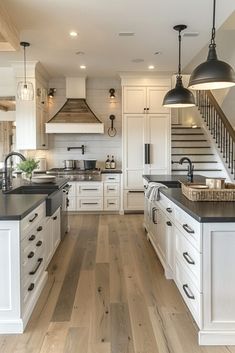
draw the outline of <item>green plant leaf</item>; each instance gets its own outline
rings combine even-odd
[[[18,165],[17,163],[17,168],[23,171],[24,172],[28,173],[32,173],[34,169],[35,170],[38,167],[39,161],[34,160],[36,159],[31,159],[29,158],[24,161],[21,161]]]

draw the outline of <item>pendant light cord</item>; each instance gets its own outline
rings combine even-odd
[[[24,44],[24,81],[26,87],[26,49]]]
[[[213,0],[213,22],[212,33],[210,47],[214,46],[214,47],[216,46],[215,41],[215,36],[216,32],[215,25],[215,12],[216,4],[216,0]]]
[[[178,72],[178,77],[181,77],[181,30],[179,30],[179,37],[178,35],[179,43],[179,57]]]

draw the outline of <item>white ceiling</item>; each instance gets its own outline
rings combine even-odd
[[[183,38],[183,66],[186,66],[208,41],[210,36],[212,16],[212,0],[90,0],[1,0],[5,6],[13,22],[20,33],[21,40],[30,42],[31,46],[27,51],[27,60],[39,60],[44,66],[52,77],[67,76],[77,76],[81,74],[80,64],[86,64],[86,76],[114,76],[121,71],[145,71],[150,64],[155,65],[155,71],[177,71],[178,50],[177,33],[171,28],[175,25],[182,23],[188,26],[187,31],[198,31],[200,36],[192,38]],[[228,18],[235,9],[235,0],[217,0],[216,22],[218,27]],[[0,52],[0,66],[10,66],[10,61],[22,60],[22,51],[18,52]],[[119,37],[117,33],[125,31],[135,32],[135,37]],[[71,30],[76,30],[79,34],[75,39],[68,36]],[[144,59],[143,63],[133,63],[132,59]],[[84,51],[85,55],[75,55],[79,51]],[[161,51],[161,55],[153,55],[157,51]]]

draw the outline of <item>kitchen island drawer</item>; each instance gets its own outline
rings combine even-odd
[[[201,327],[201,322],[202,300],[202,293],[199,292],[190,277],[184,269],[178,260],[176,260],[175,273],[175,278],[176,284],[185,302],[192,314],[199,328]]]
[[[102,180],[105,182],[115,182],[119,183],[120,181],[120,174],[113,174],[109,173],[111,174],[103,174],[102,176]]]
[[[196,249],[201,252],[202,250],[202,240],[201,242],[202,231],[201,227],[202,227],[201,223],[200,223],[193,218],[187,213],[177,206],[175,204],[174,209],[174,214],[173,216],[175,220],[176,224],[180,230]]]
[[[103,184],[102,182],[98,183],[94,182],[84,183],[77,183],[77,196],[80,197],[85,196],[90,197],[103,196]]]
[[[77,198],[77,210],[82,211],[82,210],[87,211],[94,211],[103,210],[103,197],[91,198],[86,197],[82,198],[78,197],[80,198]]]
[[[201,276],[202,256],[200,252],[194,247],[180,231],[175,227],[175,241],[176,255],[179,261],[182,265],[185,270],[189,272],[192,279],[199,292],[202,292],[201,281]]]
[[[22,219],[21,224],[21,239],[23,239],[28,233],[40,220],[46,216],[46,206],[45,202],[43,202],[36,208],[25,217]]]

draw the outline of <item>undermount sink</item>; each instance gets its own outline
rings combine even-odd
[[[49,188],[37,188],[29,186],[20,186],[20,187],[7,191],[6,194],[45,194],[49,195],[55,191],[55,189]]]

